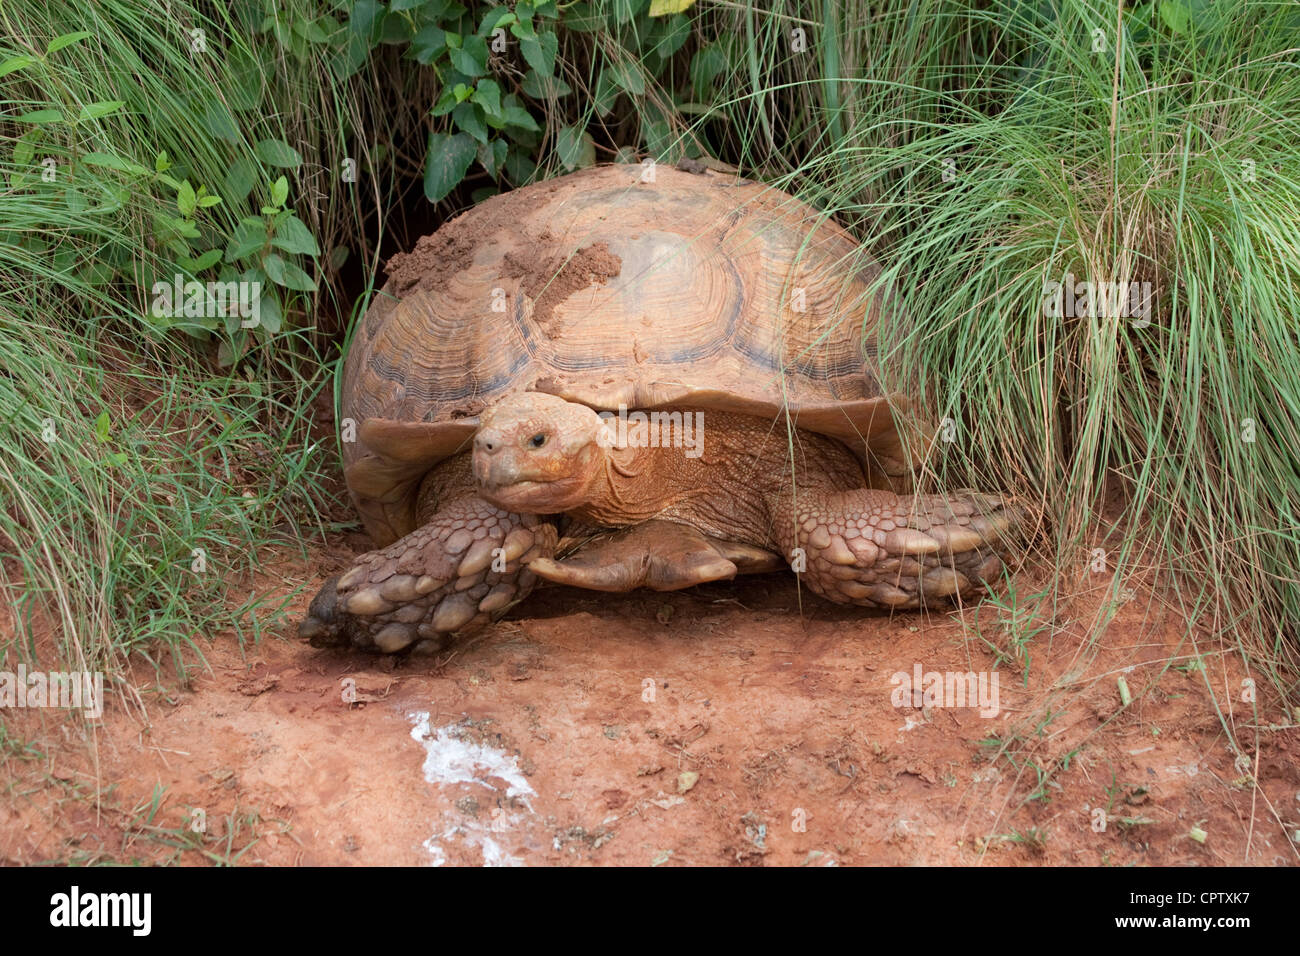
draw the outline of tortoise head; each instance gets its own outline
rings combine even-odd
[[[603,473],[608,442],[604,421],[591,408],[544,393],[526,392],[509,396],[482,413],[473,448],[473,472],[482,496],[497,507],[519,513],[555,514],[567,511],[588,501],[593,482]]]

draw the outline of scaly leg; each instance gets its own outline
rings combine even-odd
[[[438,651],[451,633],[469,631],[504,613],[508,607],[525,597],[537,581],[526,566],[532,559],[553,555],[557,539],[556,527],[539,516],[514,514],[499,509],[471,494],[452,501],[439,508],[423,526],[385,548],[364,554],[343,574],[324,583],[298,630],[314,646],[344,645],[393,653],[410,649],[420,652]]]
[[[710,538],[692,526],[664,520],[652,520],[629,528],[601,534],[584,544],[572,555],[561,560],[542,558],[531,563],[530,570],[553,583],[611,592],[623,592],[642,587],[663,591],[675,590],[710,581],[730,579],[738,573],[773,570],[782,566],[781,560],[772,553],[752,546]]]
[[[958,596],[968,596],[1001,576],[1004,556],[1018,533],[1025,517],[1019,508],[997,496],[962,490],[951,495],[901,496],[872,488],[843,492],[803,492],[795,503],[784,497],[768,501],[773,520],[773,536],[797,571],[800,557],[806,562],[800,578],[816,593],[836,603],[903,608],[929,605]]]

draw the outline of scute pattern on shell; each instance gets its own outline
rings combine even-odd
[[[594,168],[491,198],[450,222],[389,264],[389,281],[373,302],[352,343],[343,374],[342,415],[355,421],[449,423],[474,417],[486,405],[511,391],[537,389],[612,410],[689,402],[707,408],[738,399],[747,411],[777,413],[783,408],[881,398],[874,366],[874,331],[882,316],[882,303],[866,293],[879,268],[830,217],[774,188],[710,172],[701,176],[660,165],[649,182],[641,165]],[[374,452],[362,441],[343,446],[348,464]],[[415,494],[409,482],[395,495]],[[386,497],[372,486],[365,495]]]

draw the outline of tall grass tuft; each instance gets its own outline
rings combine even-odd
[[[270,555],[303,548],[303,531],[321,527],[336,457],[314,422],[312,399],[329,388],[337,350],[324,334],[346,322],[349,306],[323,281],[348,253],[374,261],[380,229],[365,228],[360,189],[340,182],[344,157],[382,182],[383,169],[356,117],[368,111],[364,84],[334,83],[331,64],[303,45],[329,24],[315,3],[211,5],[185,2],[160,8],[142,0],[105,3],[7,3],[0,12],[0,414],[0,598],[13,612],[0,635],[0,657],[71,663],[115,675],[132,652],[183,675],[187,650],[226,630],[253,641],[278,619],[277,608],[264,606],[251,575]],[[246,265],[222,255],[249,217],[268,225],[297,218],[311,235],[288,231],[276,251],[303,274],[293,288],[271,284],[278,304],[250,334],[228,318],[159,316],[152,308],[154,281],[226,279]],[[276,180],[282,176],[285,195],[276,205]]]
[[[1186,618],[1205,631],[1230,636],[1265,668],[1300,663],[1300,251],[1295,224],[1300,220],[1300,17],[1293,4],[1244,2],[1113,5],[1089,0],[971,3],[931,2],[880,4],[869,17],[848,16],[840,4],[777,2],[761,12],[749,5],[717,5],[700,29],[729,51],[724,93],[692,132],[723,156],[797,190],[852,225],[878,260],[907,320],[888,327],[881,354],[893,386],[919,397],[929,420],[950,422],[929,463],[937,483],[1007,488],[1040,505],[1050,526],[1051,559],[1065,579],[1094,572],[1098,549],[1118,600],[1128,575],[1153,568]],[[1150,311],[1056,307],[1053,292],[1068,278],[1138,291],[1150,283]],[[808,46],[795,53],[794,29],[805,28]],[[832,61],[841,64],[837,83],[823,72]]]

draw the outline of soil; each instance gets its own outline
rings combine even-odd
[[[484,243],[492,243],[503,230],[513,229],[528,218],[525,214],[541,197],[562,189],[572,192],[579,188],[585,176],[599,170],[598,166],[592,170],[580,171],[558,180],[546,181],[488,198],[468,211],[441,225],[436,232],[420,238],[409,253],[399,253],[391,257],[385,267],[397,295],[404,295],[414,288],[435,292],[445,288],[451,277],[464,271],[472,263],[476,249]]]
[[[560,588],[539,591],[504,619],[439,659],[394,659],[312,649],[293,638],[291,623],[244,653],[228,634],[201,643],[208,665],[185,690],[162,688],[152,668],[135,669],[146,715],[111,702],[101,722],[73,724],[43,711],[10,711],[0,772],[8,795],[0,804],[0,862],[125,860],[297,864],[859,865],[888,864],[1290,865],[1298,858],[1289,834],[1300,826],[1300,735],[1257,673],[1259,704],[1242,701],[1245,670],[1236,651],[1209,643],[1179,643],[1184,624],[1143,589],[1128,593],[1098,643],[1080,641],[1089,620],[1105,610],[1107,580],[1091,582],[1070,605],[1024,618],[1033,580],[1017,581],[1026,641],[1012,642],[1005,617],[990,603],[950,614],[878,613],[830,605],[799,591],[789,575],[764,575],[667,594],[606,595]],[[995,672],[999,675],[999,713],[899,700],[894,677],[921,671]],[[279,559],[255,588],[279,596],[307,584],[290,608],[300,615],[318,578],[343,566],[368,543],[356,534],[335,538],[308,563]],[[43,756],[26,755],[13,741],[34,739]],[[1123,706],[1119,677],[1133,698]]]
[[[509,252],[504,257],[504,277],[523,279],[524,292],[534,301],[534,319],[554,340],[562,337],[562,330],[555,327],[553,312],[555,307],[564,302],[573,294],[594,284],[601,285],[620,274],[622,263],[620,258],[609,250],[606,242],[598,242],[579,249],[568,257],[549,257],[535,261],[523,261],[521,257]],[[549,235],[545,234],[538,240],[539,245],[551,241]]]

